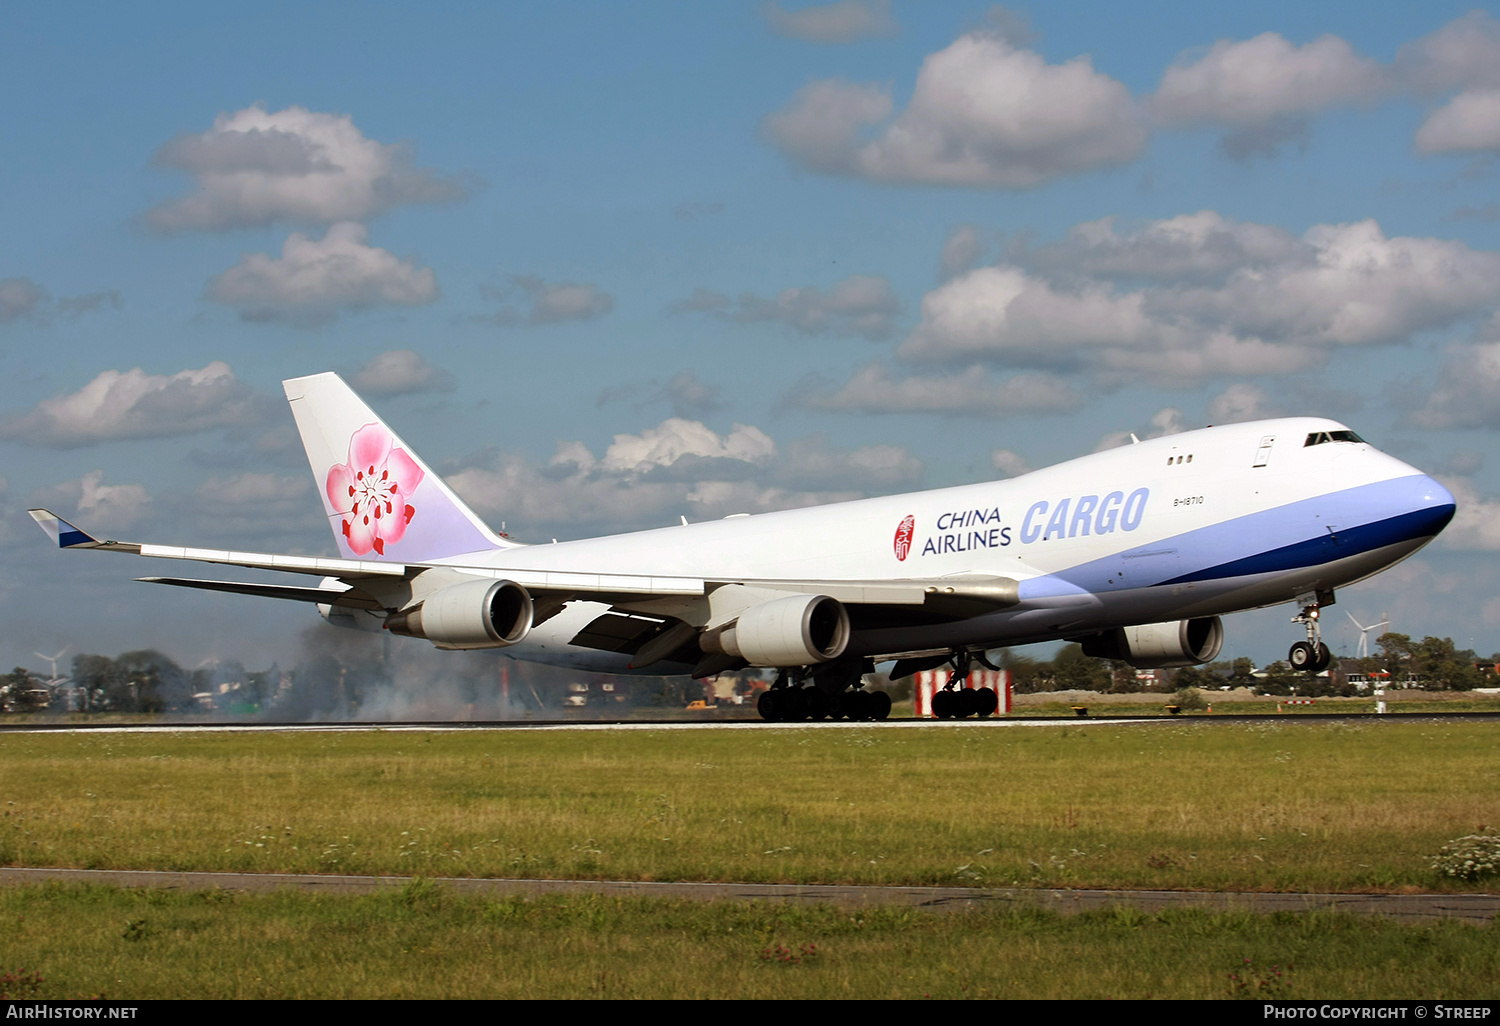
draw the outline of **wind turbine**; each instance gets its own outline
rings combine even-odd
[[[49,687],[57,684],[66,683],[68,678],[60,678],[57,671],[57,663],[66,653],[71,646],[64,646],[66,647],[54,656],[48,656],[38,652],[32,653],[40,659],[51,664],[51,676],[47,683]]]
[[[1368,635],[1370,631],[1388,625],[1388,614],[1383,614],[1383,620],[1369,626],[1361,625],[1351,614],[1346,612],[1350,619],[1361,632],[1358,647],[1358,658],[1366,658],[1368,654]]]
[[[51,674],[45,685],[49,694],[49,698],[57,693],[62,687],[70,682],[70,678],[59,676],[57,669],[57,662],[64,656],[71,646],[66,646],[54,656],[49,656],[34,651],[34,655],[47,662],[51,665]],[[65,697],[65,702],[69,701]]]

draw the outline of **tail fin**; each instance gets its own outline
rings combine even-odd
[[[470,553],[510,547],[515,544],[496,536],[335,373],[328,372],[282,382],[342,556],[399,562],[431,562]]]

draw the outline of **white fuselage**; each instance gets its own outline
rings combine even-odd
[[[968,576],[1012,578],[1021,582],[1019,605],[959,622],[885,626],[855,632],[850,651],[873,655],[951,647],[994,647],[1054,639],[1116,627],[1240,611],[1346,585],[1392,565],[1429,541],[1453,515],[1453,497],[1432,478],[1360,441],[1305,445],[1307,436],[1347,429],[1321,418],[1296,418],[1201,429],[1101,452],[1012,479],[576,541],[464,555],[462,563],[506,569],[761,580],[893,581]],[[629,656],[572,646],[570,640],[608,605],[577,600],[506,653],[515,657],[623,672]],[[683,672],[680,666],[661,665],[652,672]]]

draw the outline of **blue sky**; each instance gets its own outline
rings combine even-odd
[[[856,0],[787,4],[263,5],[237,13],[191,6],[12,5],[0,41],[0,94],[8,98],[0,165],[0,593],[10,628],[0,638],[0,664],[36,663],[30,652],[158,646],[187,662],[230,655],[258,665],[295,656],[306,609],[131,584],[156,567],[48,551],[23,510],[42,501],[94,531],[123,538],[309,552],[332,551],[278,381],[336,368],[487,517],[532,541],[994,478],[1143,435],[1275,414],[1330,414],[1454,487],[1463,508],[1443,539],[1398,569],[1340,594],[1340,610],[1491,651],[1499,648],[1500,206],[1500,11],[1467,5],[929,4]],[[1296,638],[1280,609],[1230,619],[1226,651],[1270,661]]]

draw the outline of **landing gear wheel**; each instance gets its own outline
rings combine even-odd
[[[941,689],[934,694],[931,703],[932,712],[939,719],[953,719],[957,714],[956,704],[958,700],[957,695],[953,692]]]
[[[808,719],[818,721],[829,717],[832,706],[831,698],[815,686],[803,689],[805,697]]]
[[[1332,660],[1332,654],[1328,647],[1324,644],[1320,642],[1317,646],[1316,656],[1312,668],[1312,672],[1321,672],[1328,668]]]
[[[881,691],[870,693],[870,718],[877,721],[883,721],[889,718],[892,704],[888,693]]]
[[[1288,663],[1292,670],[1300,672],[1311,671],[1314,664],[1317,660],[1318,655],[1312,644],[1308,642],[1297,642],[1292,645],[1288,654]]]
[[[764,721],[771,722],[778,721],[778,698],[779,692],[772,690],[764,690],[757,699],[757,710]]]
[[[986,687],[977,689],[974,693],[977,700],[977,716],[986,717],[995,713],[998,708],[998,695],[993,689]]]
[[[968,688],[959,688],[954,693],[957,699],[958,718],[966,718],[979,712],[980,700],[976,690]]]
[[[871,719],[873,710],[873,697],[870,693],[862,691],[852,691],[845,693],[842,697],[842,703],[848,717],[852,721],[858,721]]]

